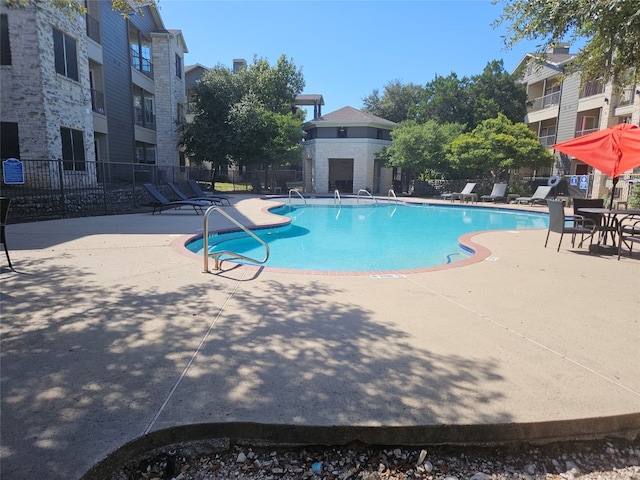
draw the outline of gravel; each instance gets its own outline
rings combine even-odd
[[[212,480],[222,479],[283,480],[294,479],[325,480],[404,480],[409,479],[450,480],[547,479],[640,480],[640,438],[632,441],[624,440],[585,441],[537,446],[501,447],[373,447],[369,446],[274,448],[238,445],[223,450],[207,448],[200,444],[182,444],[141,457],[122,467],[111,480],[137,480],[141,479]]]

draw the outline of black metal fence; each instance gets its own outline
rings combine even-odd
[[[12,198],[8,222],[13,223],[60,218],[150,211],[149,205],[153,200],[143,186],[144,182],[154,184],[170,199],[175,199],[166,182],[175,182],[188,194],[187,180],[197,180],[205,189],[211,186],[212,170],[204,167],[162,167],[157,165],[109,162],[87,162],[81,166],[60,160],[21,160],[24,179],[22,183],[2,183],[0,196]],[[216,181],[230,184],[232,192],[249,192],[258,181],[261,189],[274,192],[281,190],[281,184],[298,187],[302,186],[300,170],[258,169],[250,170],[244,169],[230,169],[222,175],[217,175]],[[396,192],[426,197],[437,196],[448,191],[461,191],[467,181],[477,182],[476,193],[487,193],[491,190],[492,182],[486,179],[480,180],[433,180],[421,182],[412,182],[410,189]],[[589,174],[586,188],[576,182],[577,176],[564,176],[554,189],[553,196],[588,198],[594,194],[593,176]],[[548,177],[528,178],[512,176],[509,182],[509,192],[529,196],[538,185],[547,185]],[[632,181],[640,181],[640,175],[632,175],[633,179],[626,178],[617,185],[614,198],[625,199],[629,195]]]
[[[148,210],[148,205],[153,201],[142,184],[151,183],[159,187],[170,200],[174,198],[165,182],[174,182],[183,187],[186,194],[191,190],[186,188],[187,180],[193,179],[201,183],[205,189],[211,185],[212,170],[204,167],[162,167],[158,165],[109,162],[86,162],[81,170],[77,166],[61,160],[22,160],[24,183],[3,184],[0,195],[12,198],[8,222],[12,223],[59,218],[126,213]],[[252,180],[256,178],[265,186],[276,185],[279,180],[292,182],[297,175],[297,171],[231,170],[217,179],[232,184],[232,191],[251,191]]]

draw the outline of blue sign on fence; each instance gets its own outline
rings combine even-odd
[[[570,185],[574,186],[578,185],[578,176],[576,175],[572,175],[570,179]]]
[[[579,188],[585,190],[588,188],[588,177],[587,175],[584,175],[580,176],[580,181]]]
[[[3,179],[5,184],[24,184],[24,170],[22,162],[14,158],[9,158],[3,162]]]

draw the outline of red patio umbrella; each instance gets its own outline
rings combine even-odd
[[[612,178],[614,189],[621,174],[640,165],[640,128],[630,124],[620,124],[615,126],[553,145],[553,148],[578,159],[599,170]],[[613,195],[611,195],[610,208],[613,203]]]

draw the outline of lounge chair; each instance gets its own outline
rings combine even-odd
[[[467,183],[461,192],[446,193],[441,195],[442,199],[450,199],[452,203],[454,200],[458,199],[462,201],[466,195],[472,195],[472,192],[476,185],[476,183]]]
[[[196,197],[205,198],[215,198],[221,200],[222,204],[231,205],[230,202],[229,197],[224,195],[212,194],[205,192],[195,180],[191,179],[186,182]]]
[[[270,192],[267,190],[262,189],[261,183],[260,182],[257,178],[253,178],[251,182],[252,186],[252,191],[255,193],[266,194]]]
[[[221,198],[211,196],[189,197],[181,191],[177,184],[173,182],[167,182],[168,186],[174,194],[179,200],[188,200],[206,202],[211,205],[215,205],[222,206],[223,204]]]
[[[547,200],[547,204],[549,208],[549,225],[545,243],[546,249],[550,232],[560,233],[560,238],[557,249],[559,251],[564,234],[568,233],[572,234],[572,246],[575,246],[575,236],[581,234],[582,238],[579,246],[582,246],[584,239],[584,235],[589,235],[593,240],[593,236],[597,229],[597,225],[590,219],[577,216],[566,216],[564,210],[564,202],[555,200]],[[566,222],[573,222],[573,226],[568,226]]]
[[[283,194],[288,194],[289,190],[289,188],[287,184],[284,180],[278,180],[278,184],[277,186]]]
[[[507,195],[507,189],[508,185],[504,183],[498,183],[494,185],[491,194],[481,196],[481,200],[484,202],[487,201],[491,201],[496,202],[500,200],[502,201],[506,201]]]
[[[546,200],[550,193],[553,187],[549,186],[538,186],[536,190],[532,196],[528,197],[519,197],[515,200],[517,204],[523,203],[527,203],[534,204],[542,203]]]
[[[191,206],[198,215],[211,205],[206,202],[191,200],[185,200],[171,201],[166,197],[152,184],[148,183],[143,183],[144,186],[155,201],[151,205],[153,208],[153,215],[157,210],[159,214],[166,209],[179,208],[183,206]]]

